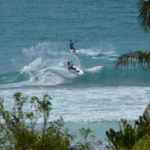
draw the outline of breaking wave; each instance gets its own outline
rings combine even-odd
[[[111,86],[112,85],[124,85],[129,84],[134,85],[147,84],[149,80],[149,73],[145,70],[146,71],[140,70],[123,70],[125,69],[118,70],[114,70],[113,65],[113,61],[118,55],[115,50],[114,46],[104,46],[99,48],[79,49],[79,54],[77,55],[70,54],[69,50],[66,50],[60,43],[44,42],[31,47],[22,49],[21,55],[16,56],[13,62],[18,65],[18,69],[15,73],[0,74],[0,83],[4,85],[4,84],[9,86],[13,84],[13,86],[19,86],[42,85],[59,85],[68,84],[73,86],[76,85],[81,85],[85,86],[87,84],[107,85]],[[66,62],[69,60],[73,61],[75,67],[82,69],[84,72],[84,74],[80,76],[75,72],[67,70]],[[111,49],[106,51],[107,48]]]

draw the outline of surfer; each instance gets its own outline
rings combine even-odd
[[[70,50],[74,53],[76,53],[76,49],[74,48],[74,44],[72,40],[70,40]]]
[[[67,61],[67,66],[68,70],[73,70],[77,72],[81,72],[75,68],[72,61]]]

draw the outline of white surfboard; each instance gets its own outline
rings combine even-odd
[[[73,54],[78,54],[79,52],[80,51],[70,49],[70,52]]]
[[[84,71],[79,68],[76,68],[77,71],[76,71],[79,75],[83,75],[84,73]]]

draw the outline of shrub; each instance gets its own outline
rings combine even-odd
[[[133,146],[135,143],[137,137],[136,136],[136,128],[133,128],[129,123],[128,125],[127,121],[122,119],[120,122],[120,130],[118,131],[114,131],[112,128],[108,131],[106,131],[107,140],[109,143],[110,144],[106,147],[108,148],[116,150],[120,150],[120,148],[124,148],[128,150],[130,150]]]
[[[107,148],[115,150],[123,150],[121,149],[131,150],[136,143],[138,143],[139,140],[146,136],[150,137],[150,124],[149,119],[145,116],[141,116],[140,115],[139,120],[135,121],[135,123],[134,127],[131,125],[127,123],[127,121],[122,119],[119,124],[120,130],[118,131],[113,130],[112,128],[108,131],[106,131],[106,134],[108,143]]]
[[[1,118],[0,123],[0,146],[6,150],[91,150],[94,143],[95,144],[100,142],[96,142],[88,141],[88,136],[91,132],[91,130],[82,128],[81,132],[82,136],[84,136],[85,137],[83,142],[79,142],[74,145],[71,144],[74,137],[74,136],[69,133],[69,131],[64,129],[64,122],[62,117],[61,116],[59,120],[49,122],[50,114],[51,108],[52,110],[51,97],[48,95],[44,95],[41,100],[37,96],[29,97],[22,96],[22,94],[18,92],[14,94],[14,104],[10,110],[6,109],[4,106],[4,100],[2,97],[0,100],[0,114]],[[41,122],[40,128],[38,122],[40,118],[42,123]],[[28,110],[27,108],[28,105]]]
[[[150,150],[150,137],[149,136],[145,136],[140,139],[139,140],[134,146],[132,150]]]

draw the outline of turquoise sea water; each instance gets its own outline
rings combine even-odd
[[[6,97],[6,105],[10,108],[12,95],[15,91],[21,91],[27,95],[40,95],[47,93],[53,97],[53,108],[51,118],[55,119],[62,115],[66,124],[73,132],[76,128],[78,123],[79,128],[86,124],[90,126],[98,136],[103,138],[105,130],[116,125],[117,121],[121,118],[126,118],[132,121],[142,114],[145,107],[149,101],[150,89],[150,74],[149,70],[140,70],[124,69],[114,70],[113,62],[117,56],[130,51],[145,49],[149,49],[149,45],[150,33],[145,33],[139,24],[138,17],[138,0],[108,0],[104,1],[100,0],[40,0],[8,0],[6,1],[0,1],[0,90],[1,88],[0,96]],[[66,60],[72,60],[76,66],[84,70],[84,74],[80,76],[73,72],[66,70]],[[69,53],[69,42],[70,38],[74,41],[76,49],[80,52],[77,56]]]

